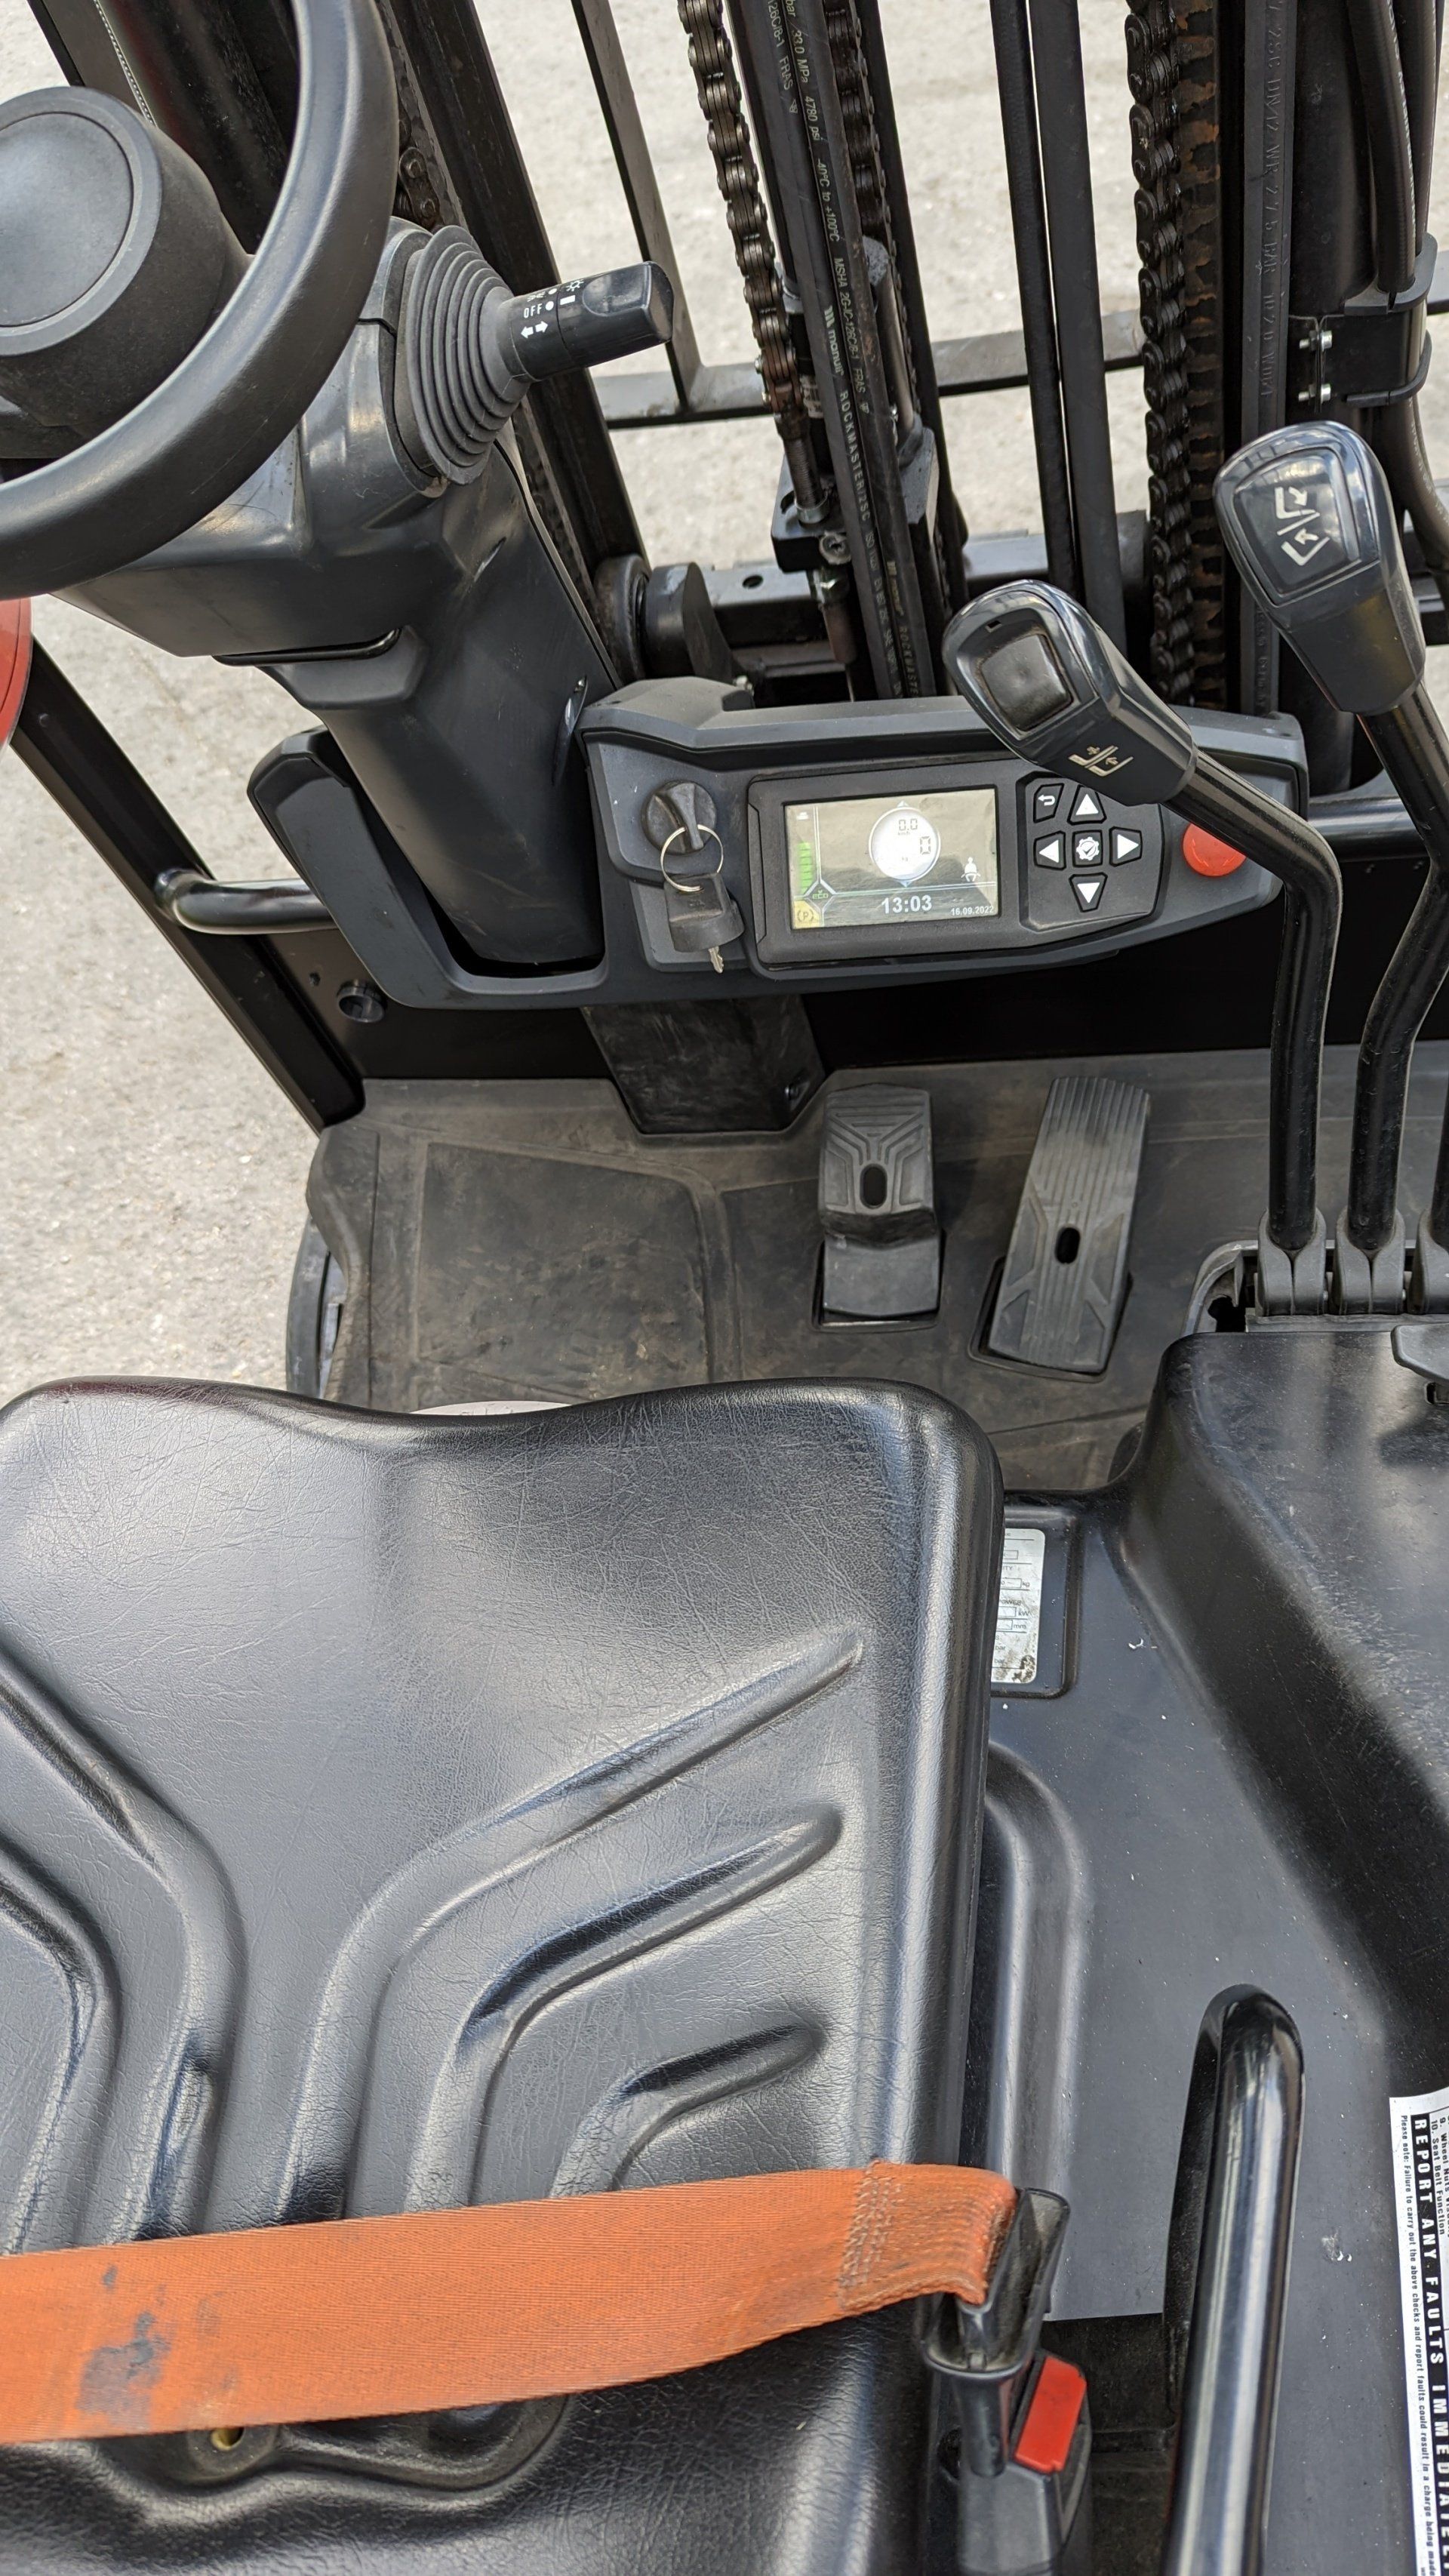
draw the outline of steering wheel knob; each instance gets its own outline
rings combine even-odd
[[[246,261],[206,177],[185,152],[120,102],[84,89],[58,88],[19,97],[0,106],[0,386],[15,411],[2,425],[9,454],[33,457],[63,453],[134,408],[182,362],[241,279]]]

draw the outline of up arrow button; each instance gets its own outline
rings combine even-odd
[[[1096,908],[1102,895],[1106,880],[1102,875],[1076,875],[1071,880],[1073,891],[1079,906],[1084,911],[1091,911]]]

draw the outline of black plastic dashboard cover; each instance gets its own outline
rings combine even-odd
[[[793,2165],[950,2157],[957,2151],[1000,1499],[992,1452],[954,1408],[906,1389],[790,1386],[691,1390],[506,1420],[416,1421],[236,1389],[113,1385],[44,1390],[0,1417],[0,2209],[7,2248],[659,2182]],[[904,2315],[852,2322],[674,2382],[544,2407],[246,2437],[223,2452],[207,2436],[0,2455],[0,2568],[537,2571],[890,2571],[915,2563],[928,2416]]]

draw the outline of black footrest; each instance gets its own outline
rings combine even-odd
[[[1126,1293],[1128,1244],[1150,1103],[1141,1088],[1106,1078],[1062,1077],[1051,1088],[1025,1179],[986,1345],[996,1355],[1044,1370],[1098,1374],[1108,1361]]]

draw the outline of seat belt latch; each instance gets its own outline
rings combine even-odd
[[[934,2302],[921,2337],[923,2355],[944,2386],[958,2442],[957,2566],[960,2576],[1085,2576],[1090,2562],[1090,2422],[1085,2379],[1076,2368],[1039,2348],[1068,2214],[1066,2202],[1047,2192],[1023,2191],[995,2267],[988,2299],[976,2309],[950,2297]]]

